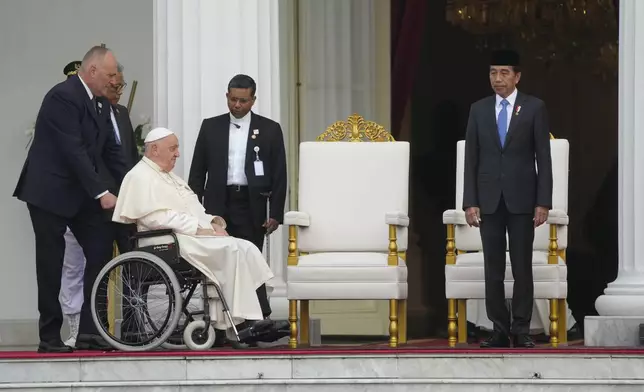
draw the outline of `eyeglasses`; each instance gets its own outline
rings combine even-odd
[[[123,84],[112,85],[112,87],[116,92],[120,92],[124,90],[127,86],[127,83],[123,83]]]

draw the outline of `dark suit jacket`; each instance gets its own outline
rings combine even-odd
[[[135,140],[133,128],[127,108],[121,105],[114,105],[113,109],[118,128],[121,143],[120,148],[124,160],[126,173],[138,162],[139,158]],[[108,185],[108,190],[117,196],[122,182],[115,179],[110,170],[107,169],[107,160],[104,159],[99,166],[99,173],[103,179]],[[109,110],[105,110],[101,114],[105,119],[109,126],[110,131],[114,133],[114,130]]]
[[[114,108],[115,117],[119,128],[121,140],[121,145],[125,160],[127,171],[131,170],[138,162],[140,158],[134,135],[134,130],[127,107],[117,104]]]
[[[255,224],[260,225],[266,220],[266,199],[260,193],[271,192],[270,205],[270,217],[282,224],[284,212],[287,184],[286,157],[282,129],[278,123],[252,112],[247,145],[245,172],[248,182],[251,207]],[[196,143],[188,181],[189,185],[203,203],[208,214],[226,216],[226,208],[230,115],[226,114],[203,120]],[[254,146],[260,147],[259,157],[263,162],[264,176],[256,176],[254,168],[255,155]],[[252,136],[255,129],[260,131],[253,140]],[[206,174],[209,178],[206,184]]]
[[[55,214],[70,218],[77,214],[83,205],[108,189],[108,185],[98,173],[98,167],[102,165],[120,182],[125,174],[125,164],[119,147],[109,126],[97,112],[78,76],[73,76],[55,86],[46,94],[37,117],[33,141],[30,148],[17,185],[13,195],[18,199]],[[102,98],[97,98],[105,109],[109,103]]]
[[[501,146],[496,123],[495,96],[484,98],[471,106],[467,128],[465,154],[463,209],[479,207],[482,214],[490,214],[495,212],[502,195],[510,214],[532,214],[536,206],[552,208],[552,189],[553,185],[548,118],[544,102],[537,98],[518,92],[504,146]],[[535,169],[535,159],[538,169],[538,175]],[[519,105],[522,109],[517,113]]]

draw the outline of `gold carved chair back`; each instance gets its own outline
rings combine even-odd
[[[344,121],[337,121],[330,126],[320,135],[315,140],[319,142],[394,142],[395,140],[391,134],[382,126],[372,121],[368,121],[358,114],[353,114]]]

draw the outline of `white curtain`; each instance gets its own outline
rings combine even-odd
[[[374,0],[301,0],[299,4],[299,33],[300,105],[300,142],[313,140],[335,121],[344,120],[353,113],[358,113],[368,120],[374,120],[376,109],[375,89],[376,81],[376,45]]]

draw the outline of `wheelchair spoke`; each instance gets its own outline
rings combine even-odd
[[[143,346],[151,343],[164,331],[176,309],[175,300],[169,278],[163,271],[148,260],[142,259],[127,259],[120,264],[114,265],[101,279],[97,297],[104,298],[110,298],[113,303],[96,299],[96,314],[103,330],[108,336],[119,344],[135,346]],[[121,320],[120,328],[116,325],[109,325],[117,320]],[[113,312],[111,321],[108,316],[109,309]]]

